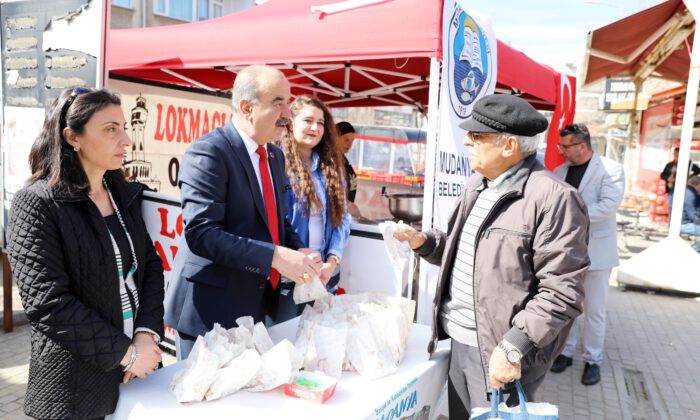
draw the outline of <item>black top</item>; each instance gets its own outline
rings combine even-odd
[[[123,228],[120,223],[116,213],[111,214],[111,215],[104,217],[106,223],[109,230],[117,243],[121,255],[122,263],[122,270],[125,278],[133,262],[133,258],[128,240]]]
[[[587,168],[590,162],[590,158],[586,163],[576,166],[570,166],[567,173],[565,180],[566,182],[575,188],[578,189],[581,181],[585,174]]]
[[[346,177],[346,181],[347,197],[350,202],[354,202],[357,190],[357,177],[352,166],[346,156],[343,156],[345,168]]]

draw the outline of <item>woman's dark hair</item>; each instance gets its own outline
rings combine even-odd
[[[352,124],[346,121],[341,121],[336,124],[336,129],[338,136],[342,136],[349,133],[356,133],[355,129]]]
[[[85,126],[95,113],[110,105],[121,105],[121,100],[117,94],[104,89],[96,90],[88,88],[79,87],[64,90],[48,111],[41,131],[32,146],[29,156],[29,161],[32,173],[29,183],[45,179],[49,188],[57,187],[73,192],[85,190],[89,187],[89,182],[78,155],[64,137],[63,130],[68,127],[78,134],[84,133]],[[116,172],[123,179],[123,170],[109,171]]]

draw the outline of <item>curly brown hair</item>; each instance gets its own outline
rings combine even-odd
[[[341,223],[345,210],[345,192],[342,180],[344,168],[341,154],[337,145],[337,137],[336,130],[332,115],[323,102],[309,95],[301,95],[291,104],[290,109],[293,118],[297,116],[306,105],[322,110],[324,118],[324,132],[321,140],[313,149],[319,156],[319,164],[324,177],[331,211],[331,219],[334,229]],[[310,170],[304,163],[291,129],[288,129],[282,144],[287,162],[286,171],[291,183],[293,192],[297,200],[302,206],[305,212],[309,214],[311,206],[320,208],[321,204],[311,178]]]

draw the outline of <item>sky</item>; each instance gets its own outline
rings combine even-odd
[[[467,8],[491,17],[496,37],[539,62],[546,64],[561,72],[573,74],[566,64],[570,63],[579,68],[585,50],[588,32],[660,3],[660,0],[466,0]]]

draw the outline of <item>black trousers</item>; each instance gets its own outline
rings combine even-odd
[[[452,339],[451,352],[448,371],[448,406],[450,419],[469,419],[472,408],[479,407],[490,407],[490,388],[485,381],[485,373],[482,367],[481,359],[478,348],[462,344]],[[544,373],[541,378],[523,385],[525,394],[529,401],[535,401],[535,392],[544,379]],[[519,405],[519,400],[517,392],[513,386],[508,387],[503,391],[507,406],[511,407]]]

